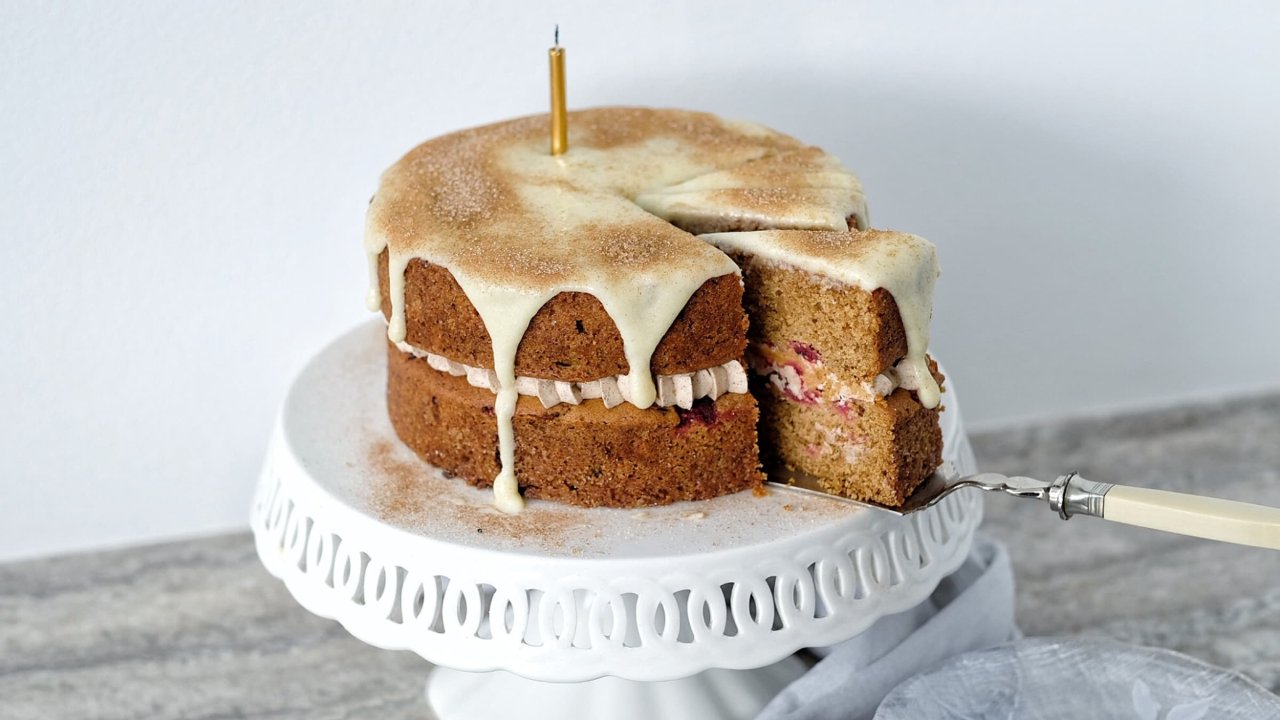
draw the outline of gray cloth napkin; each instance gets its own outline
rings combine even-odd
[[[764,708],[757,720],[870,720],[882,700],[892,689],[915,674],[953,656],[1003,643],[1019,637],[1013,618],[1013,579],[1008,555],[1002,544],[979,535],[967,560],[956,572],[942,581],[929,599],[910,610],[880,619],[865,632],[845,642],[812,652],[823,657],[810,671],[787,687]]]

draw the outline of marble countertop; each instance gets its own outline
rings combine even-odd
[[[414,654],[376,650],[351,638],[338,624],[308,615],[258,563],[248,533],[0,565],[0,716],[14,720],[98,718],[422,718],[428,715],[421,691],[429,665]],[[1018,623],[1028,635],[1091,634],[1174,649],[1241,672],[1280,692],[1280,553],[1190,539],[1083,518],[1062,523],[1039,504],[991,496],[983,530],[1009,544],[1016,572]],[[976,434],[973,439],[983,469],[1051,478],[1070,469],[1090,478],[1280,505],[1280,397],[1280,393],[1238,400],[1175,407],[1144,413],[1049,422]]]

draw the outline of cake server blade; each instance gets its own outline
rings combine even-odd
[[[1064,474],[1051,482],[1025,477],[986,473],[960,475],[951,463],[945,463],[912,493],[900,507],[849,498],[826,492],[817,478],[801,472],[786,470],[770,473],[768,485],[781,491],[825,498],[902,515],[908,515],[928,508],[956,490],[966,487],[1047,501],[1047,506],[1065,521],[1076,515],[1086,515],[1127,524],[1191,536],[1265,548],[1280,549],[1280,508],[1188,494],[1091,481],[1073,473]]]
[[[912,492],[901,506],[892,506],[872,501],[855,499],[825,491],[818,478],[804,472],[787,469],[769,473],[768,484],[772,487],[794,492],[838,500],[850,504],[877,509],[900,515],[906,515],[920,511],[932,506],[957,489],[964,487],[977,487],[984,490],[1007,492],[1018,496],[1043,498],[1051,484],[1028,477],[1009,477],[993,473],[984,473],[962,477],[950,462],[945,462]]]

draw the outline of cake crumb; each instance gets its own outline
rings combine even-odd
[[[683,518],[687,520],[698,520],[703,519],[708,515],[702,511],[697,511],[695,512],[691,512],[684,515]]]
[[[642,510],[631,514],[631,518],[639,520],[644,520],[649,518],[649,513]]]
[[[790,512],[794,510],[794,507],[790,504],[785,504],[782,506],[784,511]]]

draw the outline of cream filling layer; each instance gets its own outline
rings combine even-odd
[[[775,365],[763,364],[752,367],[755,374],[766,377],[770,383],[790,397],[799,399],[813,397],[813,404],[822,404],[827,401],[827,383],[838,384],[832,389],[836,404],[849,400],[867,402],[886,397],[900,387],[910,390],[918,389],[914,379],[904,382],[904,378],[897,368],[888,368],[870,381],[864,381],[851,386],[828,375],[826,380],[811,387],[792,364]]]
[[[691,409],[695,400],[706,398],[714,400],[727,393],[742,394],[748,392],[747,374],[742,364],[735,360],[718,366],[687,373],[656,376],[656,406]],[[564,403],[576,405],[587,399],[600,399],[608,409],[626,402],[634,403],[630,375],[616,375],[585,382],[572,382],[516,376],[515,389],[518,395],[537,397],[544,407],[549,408]],[[423,360],[434,369],[458,377],[466,377],[468,384],[497,393],[502,389],[497,373],[492,369],[468,366],[401,341],[395,344],[401,351]]]

